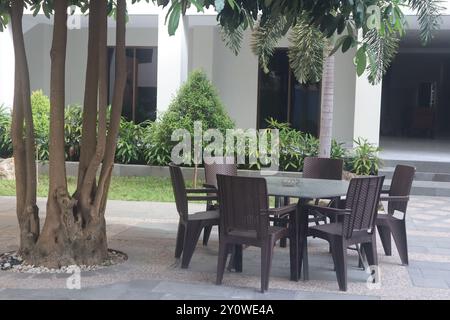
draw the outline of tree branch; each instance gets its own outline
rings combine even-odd
[[[80,192],[80,202],[83,211],[88,209],[91,204],[91,192],[94,185],[97,171],[105,154],[106,139],[107,119],[108,68],[107,65],[107,0],[98,0],[96,4],[97,15],[99,27],[98,29],[99,51],[98,77],[99,100],[98,112],[99,116],[98,121],[98,139],[95,152],[90,162],[85,174]]]
[[[100,176],[100,181],[94,202],[94,206],[99,208],[98,213],[99,215],[103,213],[106,202],[112,168],[114,164],[114,159],[116,148],[116,142],[118,134],[121,116],[126,79],[126,59],[125,44],[126,22],[126,0],[118,0],[117,3],[116,30],[116,56],[115,77],[115,81],[109,128],[106,143],[106,148],[105,155]]]
[[[85,89],[83,112],[81,147],[78,174],[77,190],[74,196],[77,197],[82,187],[88,165],[95,153],[96,147],[96,135],[98,87],[99,69],[99,33],[98,6],[97,1],[90,1],[89,6],[89,27],[88,50],[88,54],[86,70]]]

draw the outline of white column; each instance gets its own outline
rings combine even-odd
[[[13,42],[10,25],[2,32],[0,32],[0,107],[3,103],[7,108],[12,108],[14,92],[14,71],[15,59]]]
[[[165,23],[165,19],[167,11],[165,10],[159,14],[158,23],[158,50],[157,103],[157,109],[158,113],[166,111],[169,105],[180,86],[187,79],[188,71],[188,29],[186,17],[180,18],[179,25],[175,35],[169,36],[168,31],[168,27]]]
[[[381,83],[377,85],[371,85],[367,79],[367,75],[363,74],[361,77],[357,77],[356,81],[355,96],[354,123],[354,130],[353,135],[355,140],[359,137],[366,138],[369,142],[377,145],[379,144],[380,126],[381,105],[382,85]]]

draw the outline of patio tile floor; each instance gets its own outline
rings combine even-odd
[[[264,294],[259,293],[259,266],[260,254],[258,248],[249,248],[244,251],[244,271],[240,274],[225,272],[222,286],[214,285],[217,259],[217,232],[214,228],[209,247],[204,247],[199,243],[189,269],[180,269],[179,264],[173,257],[178,219],[174,204],[162,203],[109,201],[107,214],[109,247],[128,253],[129,259],[124,264],[81,274],[82,290],[66,290],[67,274],[22,274],[10,272],[0,272],[0,299],[199,299],[280,299],[284,300],[301,299],[450,299],[450,211],[450,198],[412,197],[407,218],[409,235],[410,263],[408,267],[402,266],[394,245],[392,258],[384,256],[380,242],[378,248],[382,281],[380,288],[368,288],[366,284],[368,274],[357,267],[357,257],[355,251],[349,251],[348,292],[339,292],[327,243],[316,239],[309,240],[310,272],[310,281],[289,282],[289,257],[287,248],[276,247],[270,282],[270,290]],[[15,250],[17,246],[17,225],[14,210],[15,199],[11,197],[0,197],[0,252]],[[41,211],[45,215],[45,199],[39,199]],[[193,204],[191,210],[202,210],[203,205]],[[440,227],[432,227],[429,223],[437,223]]]

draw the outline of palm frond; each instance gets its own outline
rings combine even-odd
[[[394,33],[387,33],[382,36],[375,28],[367,32],[363,40],[363,45],[365,45],[369,63],[367,69],[369,82],[374,85],[380,83],[390,64],[394,58],[398,50],[399,42],[398,36]]]
[[[434,32],[439,29],[439,26],[441,22],[441,15],[444,9],[441,5],[442,2],[438,0],[409,0],[408,3],[409,7],[417,12],[420,29],[420,34],[423,45],[429,43],[433,37]]]
[[[225,44],[225,46],[229,48],[235,55],[239,55],[238,54],[240,50],[243,37],[244,30],[242,26],[240,26],[233,30],[231,30],[228,28],[222,26],[220,29],[220,32],[222,40]]]
[[[278,19],[271,18],[265,21],[264,25],[260,24],[255,28],[252,35],[252,39],[251,46],[253,53],[259,57],[259,61],[262,68],[267,74],[269,71],[268,67],[271,56],[272,57],[279,40],[282,38],[285,33],[287,22],[286,18],[280,16]]]
[[[324,57],[324,53],[328,46],[328,41],[322,32],[318,28],[311,24],[305,19],[299,19],[296,24],[292,29],[289,38],[291,45],[288,53],[290,65],[297,80],[301,83],[312,83],[320,81],[322,76]]]

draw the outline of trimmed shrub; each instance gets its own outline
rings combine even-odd
[[[144,152],[145,159],[148,164],[165,165],[170,161],[171,149],[178,143],[171,140],[172,133],[177,129],[187,129],[193,137],[194,121],[201,121],[203,125],[203,131],[212,128],[217,129],[224,133],[228,129],[234,128],[234,123],[227,114],[216,90],[203,71],[193,71],[186,82],[182,86],[169,106],[168,110],[163,114],[162,118],[151,126],[151,132],[146,140],[146,146]]]

